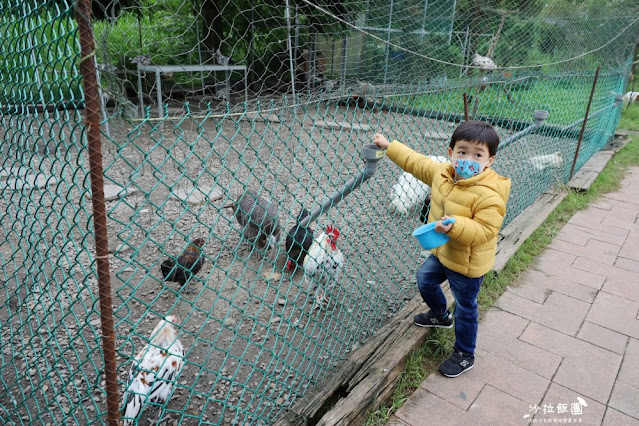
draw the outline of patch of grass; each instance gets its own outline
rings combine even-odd
[[[458,87],[412,97],[397,96],[396,101],[401,104],[418,109],[463,113],[462,93],[467,92],[473,99],[469,107],[471,114],[476,102],[478,115],[496,116],[531,122],[534,110],[541,109],[549,112],[548,124],[567,125],[583,118],[592,86],[592,77],[584,76],[565,76],[561,78],[545,78],[538,76],[517,78],[513,81],[521,80],[521,84],[507,82],[490,84],[478,94],[476,87]],[[593,100],[593,111],[612,101],[609,91],[610,84],[620,75],[601,76]]]
[[[639,131],[639,102],[636,102],[629,105],[624,105],[623,107],[621,119],[618,127],[621,129],[625,129],[635,131]]]
[[[586,208],[594,201],[604,194],[618,189],[628,167],[639,165],[639,138],[636,138],[615,155],[595,181],[588,191],[581,193],[570,192],[566,197],[550,215],[546,221],[528,238],[499,274],[491,273],[486,276],[479,295],[479,309],[482,316],[497,300],[508,286],[516,282],[523,271],[529,267],[537,256],[542,253],[572,216],[578,211]],[[401,374],[397,387],[389,402],[370,414],[366,422],[366,426],[382,426],[386,424],[391,415],[397,411],[429,374],[437,371],[438,366],[451,353],[454,342],[454,330],[435,329],[428,337],[425,345],[412,351],[408,356],[405,372]]]
[[[382,426],[386,424],[391,415],[399,409],[431,372],[435,371],[438,367],[450,354],[454,341],[454,329],[433,329],[424,345],[416,349],[408,354],[405,370],[401,374],[399,381],[389,402],[375,411],[370,413],[365,424],[367,426]]]

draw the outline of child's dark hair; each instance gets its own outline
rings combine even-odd
[[[493,127],[488,123],[476,120],[470,120],[462,123],[456,128],[452,135],[449,147],[453,150],[457,141],[462,140],[479,143],[486,145],[489,151],[491,157],[496,155],[499,142],[499,136]]]

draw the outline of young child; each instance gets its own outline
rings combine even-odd
[[[400,167],[431,187],[431,198],[428,222],[438,221],[434,231],[447,234],[451,237],[447,243],[435,249],[417,272],[417,284],[422,298],[431,310],[414,317],[415,325],[423,327],[452,328],[454,318],[447,309],[447,302],[439,284],[448,279],[455,301],[454,319],[456,340],[453,354],[438,368],[446,377],[456,377],[473,367],[478,323],[477,297],[485,274],[494,266],[498,232],[503,222],[511,184],[510,179],[501,176],[489,167],[495,162],[499,138],[495,130],[487,123],[479,121],[466,121],[458,126],[452,135],[448,151],[452,163],[438,163],[396,141],[390,142],[382,135],[376,134],[372,141],[380,148],[387,149],[387,156]],[[453,216],[457,222],[443,226],[442,221]]]

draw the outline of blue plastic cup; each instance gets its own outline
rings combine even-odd
[[[422,226],[413,231],[412,235],[416,237],[421,246],[426,250],[430,250],[440,246],[448,242],[450,238],[447,234],[436,232],[434,229],[437,223],[436,221]],[[446,225],[457,222],[455,218],[449,218],[442,222],[443,225]]]

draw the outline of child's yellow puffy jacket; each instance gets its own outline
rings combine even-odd
[[[451,238],[449,242],[431,251],[445,267],[469,277],[481,277],[491,270],[495,262],[496,249],[498,232],[503,222],[506,211],[506,205],[511,187],[511,180],[501,176],[489,167],[475,177],[454,182],[455,173],[451,163],[436,163],[426,156],[418,153],[397,141],[393,141],[387,151],[387,156],[400,167],[431,187],[431,201],[428,222],[440,220],[442,216],[447,215],[456,218],[456,222],[448,233]]]

